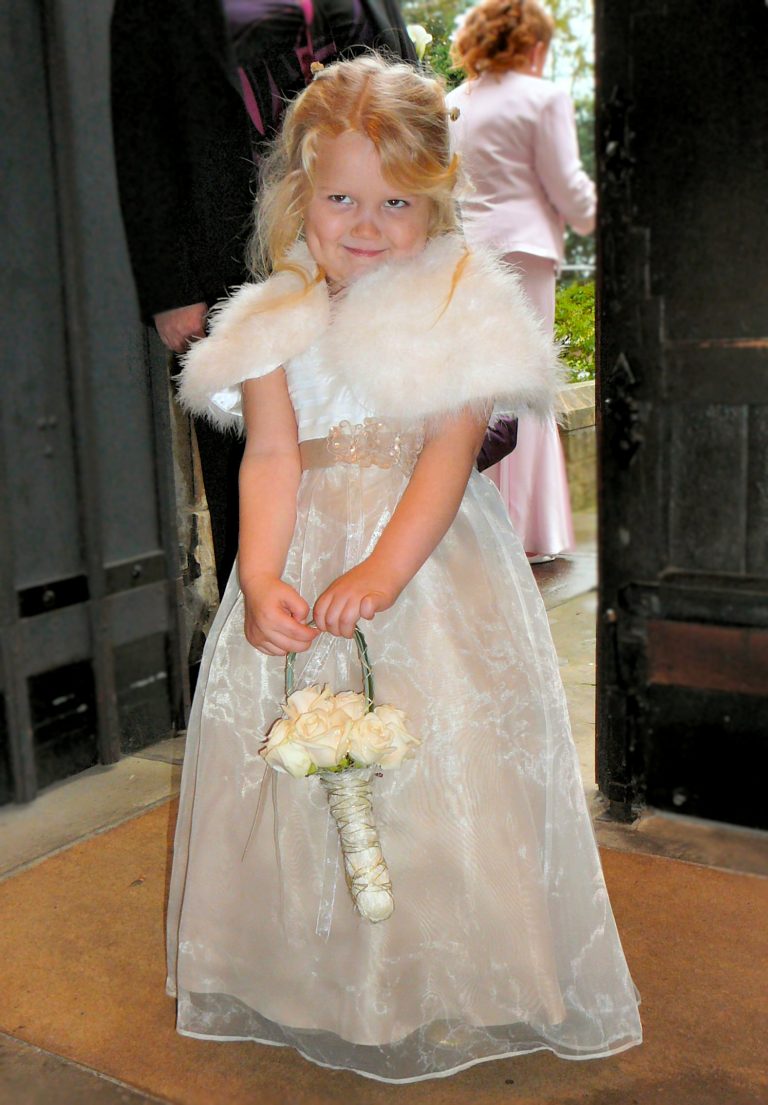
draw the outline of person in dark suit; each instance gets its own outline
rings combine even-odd
[[[327,62],[374,47],[415,62],[415,54],[395,0],[115,0],[111,25],[111,84],[114,146],[121,208],[142,319],[156,328],[163,343],[173,354],[182,354],[193,340],[203,336],[209,307],[249,277],[244,254],[249,233],[259,154],[278,129],[284,105],[310,81],[312,61]],[[237,553],[237,478],[242,444],[194,421],[211,520],[219,588],[222,592]]]

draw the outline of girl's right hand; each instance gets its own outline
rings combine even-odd
[[[294,588],[274,576],[262,575],[241,582],[245,609],[244,630],[246,638],[253,647],[266,655],[283,656],[290,652],[301,652],[307,650],[319,631],[303,623],[309,615],[309,605]]]

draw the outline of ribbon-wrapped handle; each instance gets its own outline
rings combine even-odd
[[[369,768],[349,769],[341,773],[319,772],[319,777],[327,795],[330,812],[337,826],[344,865],[345,878],[354,904],[361,916],[373,923],[386,920],[394,911],[394,900],[391,881],[382,850],[373,811],[371,782],[375,769]]]
[[[394,911],[394,901],[389,873],[382,851],[373,811],[372,780],[375,773],[375,767],[349,768],[339,772],[319,771],[318,776],[327,796],[330,816],[336,824],[343,861],[345,877],[354,905],[362,917],[374,923],[387,919]],[[360,664],[367,714],[374,710],[374,680],[366,641],[360,629],[356,625],[354,635]],[[330,927],[330,913],[327,902],[333,900],[326,885],[323,893],[317,931],[327,938]],[[287,699],[295,690],[295,667],[296,653],[288,653],[285,662],[285,691]],[[329,873],[328,856],[326,855],[325,871],[326,881]]]

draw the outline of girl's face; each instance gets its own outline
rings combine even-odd
[[[307,245],[315,260],[325,271],[330,283],[345,285],[384,261],[410,257],[420,252],[426,244],[432,203],[425,195],[403,195],[383,178],[378,154],[372,141],[359,132],[347,131],[338,136],[321,138],[317,150],[314,188],[305,213],[304,225]]]

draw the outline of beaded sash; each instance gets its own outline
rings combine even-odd
[[[423,431],[411,428],[406,430],[384,419],[367,418],[361,423],[353,424],[345,420],[332,428],[326,437],[301,442],[299,447],[303,469],[332,467],[338,464],[350,464],[366,467],[374,466],[385,469],[398,467],[407,472],[411,472],[423,445]]]

